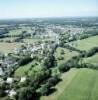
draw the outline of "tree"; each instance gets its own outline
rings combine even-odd
[[[68,64],[66,63],[64,63],[60,65],[59,68],[60,73],[61,72],[65,72],[69,70],[70,68]]]
[[[36,90],[31,87],[23,87],[25,88],[21,88],[18,93],[19,95],[18,96],[18,100],[30,100],[32,98],[33,98],[33,95],[35,97],[36,92],[34,91]],[[32,100],[33,100],[33,99],[32,99]]]
[[[44,67],[49,68],[56,66],[57,64],[55,57],[53,54],[48,54],[48,56],[44,59],[43,63]]]
[[[56,75],[52,77],[48,80],[49,87],[50,85],[51,87],[56,85],[60,80],[60,76],[58,75]]]
[[[5,84],[1,84],[0,87],[0,97],[4,97],[6,95],[4,91],[6,87]]]
[[[40,94],[43,95],[48,95],[49,91],[50,88],[48,84],[46,84],[42,86],[40,90]]]

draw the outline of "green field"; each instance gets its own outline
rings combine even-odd
[[[20,35],[22,33],[22,29],[17,29],[19,30],[11,30],[8,34],[12,36],[15,35]]]
[[[32,31],[30,27],[20,27],[20,29],[18,29],[10,30],[8,34],[12,36],[14,35],[18,35],[22,34],[23,31],[25,31],[29,33],[33,32]]]
[[[77,40],[79,41],[71,42],[73,43],[73,47],[76,47],[77,49],[89,51],[88,50],[94,47],[98,46],[98,36],[94,36],[81,40]]]
[[[55,53],[55,56],[57,60],[58,64],[60,64],[64,62],[65,62],[70,59],[74,56],[78,55],[78,53],[74,51],[71,51],[65,48],[58,47]],[[62,60],[58,60],[59,57],[64,57],[64,59]],[[64,54],[61,54],[61,51],[64,50]]]
[[[83,59],[83,61],[87,63],[98,64],[98,53],[90,57],[86,58]]]
[[[38,62],[34,61],[33,61],[28,64],[23,66],[21,66],[15,71],[14,76],[16,77],[20,77],[25,75],[25,72],[28,72],[30,76],[32,73],[33,75],[33,71],[39,71],[41,68],[42,67],[38,64],[39,65],[35,65],[37,66],[32,68],[31,66],[33,63],[33,65]]]
[[[84,69],[72,69],[68,72],[62,75],[62,79],[63,81],[58,84],[57,84],[56,88],[58,90],[51,95],[49,96],[44,96],[40,99],[43,100],[98,100],[98,77],[97,79],[98,75],[98,71],[90,69],[86,69],[86,68]]]

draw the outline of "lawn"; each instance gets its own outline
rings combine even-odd
[[[73,47],[75,47],[81,50],[86,50],[87,51],[92,48],[98,46],[98,36],[94,36],[81,40],[76,41],[74,42],[70,42],[73,43]]]
[[[89,69],[83,68],[85,69],[72,69],[68,72],[63,74],[62,77],[62,79],[63,81],[56,85],[56,87],[57,91],[52,94],[48,96],[45,96],[41,97],[41,100],[98,100],[98,77],[97,79],[98,75],[98,71],[90,69]]]

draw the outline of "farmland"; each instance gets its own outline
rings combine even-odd
[[[96,25],[96,21],[91,19],[85,18],[85,22],[84,19],[80,18],[77,21],[77,18],[70,19],[70,21],[69,22],[67,18],[63,19],[62,18],[60,19],[41,19],[43,20],[38,19],[34,20],[35,19],[25,20],[18,20],[10,21],[4,25],[0,27],[0,100],[33,100],[31,99],[38,100],[98,100],[98,77],[98,29],[97,31],[98,26]]]
[[[98,75],[98,71],[93,70],[89,69],[71,69],[70,71],[62,75],[62,82],[57,85],[56,88],[59,90],[57,91],[51,95],[47,97],[42,97],[41,100],[97,100],[98,96],[97,94],[98,92],[97,87],[98,89],[98,78],[97,80]]]
[[[8,43],[4,42],[2,43],[1,41],[0,46],[0,52],[5,53],[10,53],[14,51],[14,48],[19,47],[23,44],[21,43]]]
[[[57,49],[55,53],[56,59],[58,59],[58,63],[59,61],[58,65],[64,62],[65,62],[73,57],[73,56],[78,55],[78,53],[74,51],[71,51],[65,48],[60,48],[62,47],[58,48]],[[59,58],[60,58],[63,57],[63,60],[59,60]],[[62,55],[62,49],[64,53]]]
[[[89,62],[94,64],[98,64],[98,54],[95,55],[91,57],[85,58],[83,60],[84,62],[88,62],[89,64]]]
[[[28,64],[23,66],[21,66],[16,70],[14,75],[16,76],[14,77],[20,77],[24,76],[27,71],[29,75],[33,74],[33,71],[40,71],[41,70],[41,66],[39,64],[38,65],[36,61],[33,61]],[[37,64],[37,66],[33,68],[32,69],[32,65],[35,65],[33,64]]]
[[[94,37],[90,37],[86,39],[80,40],[73,42],[71,43],[73,43],[73,47],[75,47],[81,50],[86,50],[87,51],[93,47],[94,47],[98,46],[98,36],[92,36]]]

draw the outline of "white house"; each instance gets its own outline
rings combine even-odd
[[[19,54],[21,50],[20,48],[15,48],[14,51],[15,54]]]
[[[26,81],[26,77],[21,77],[20,82],[25,82]]]
[[[4,72],[0,66],[0,76],[3,76],[4,74]]]
[[[4,81],[1,77],[0,79],[0,83],[1,85]]]
[[[14,80],[12,79],[14,78],[8,77],[6,81],[6,83],[10,83],[9,84],[13,83]]]
[[[13,89],[9,91],[9,96],[12,97],[16,95],[18,93]]]

